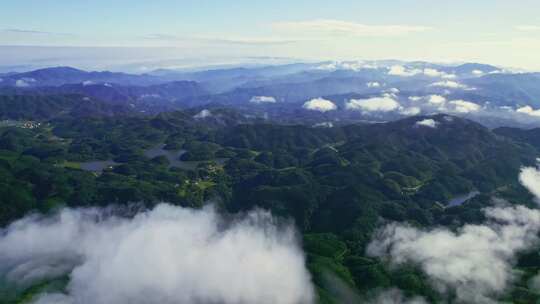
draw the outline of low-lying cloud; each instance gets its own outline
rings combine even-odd
[[[254,96],[250,99],[250,103],[260,104],[269,103],[276,103],[276,99],[274,97],[270,96]]]
[[[37,81],[33,78],[24,78],[16,80],[15,85],[17,87],[22,87],[20,88],[28,87],[33,83],[34,83]]]
[[[540,211],[521,206],[497,206],[484,209],[486,221],[483,225],[466,225],[456,230],[450,230],[446,228],[420,229],[406,224],[392,223],[379,230],[375,235],[367,250],[368,255],[383,258],[393,265],[401,265],[407,263],[415,263],[428,275],[433,286],[443,294],[454,294],[459,302],[474,303],[494,303],[496,298],[506,292],[511,283],[521,274],[513,269],[518,253],[531,249],[539,244],[538,234],[540,230]],[[538,198],[540,197],[540,171],[533,167],[522,168],[519,179],[522,184]],[[533,286],[540,281],[540,276],[530,281]]]
[[[200,111],[200,112],[193,116],[196,119],[203,119],[208,118],[213,116],[213,115],[210,110],[206,109],[204,109]]]
[[[440,71],[436,69],[430,68],[426,68],[423,70],[423,74],[430,77],[437,77],[447,79],[453,79],[457,77],[457,76],[453,74],[449,74],[443,71]]]
[[[428,101],[430,104],[434,104],[438,105],[443,104],[447,101],[445,97],[440,95],[431,95],[428,97]]]
[[[395,266],[409,262],[417,263],[425,273],[430,277],[435,288],[443,293],[450,293],[455,292],[459,300],[472,303],[488,303],[493,296],[497,296],[504,292],[516,275],[512,268],[517,253],[531,247],[538,242],[536,234],[540,231],[540,212],[522,206],[501,208],[489,208],[485,210],[485,216],[489,219],[485,225],[467,225],[461,228],[456,232],[443,228],[432,230],[424,230],[401,224],[390,224],[376,234],[374,241],[369,245],[368,254],[372,256],[385,257]]]
[[[525,106],[517,109],[516,112],[519,113],[525,114],[531,116],[540,117],[540,109],[534,109],[530,106]]]
[[[475,103],[469,101],[461,100],[454,100],[449,102],[452,111],[460,113],[465,113],[476,112],[480,110],[481,106]]]
[[[431,86],[436,87],[448,88],[453,89],[462,89],[467,90],[465,89],[470,89],[468,86],[455,81],[447,80],[443,81],[441,81],[431,84]]]
[[[400,106],[399,102],[389,96],[384,96],[382,97],[377,97],[366,99],[352,99],[348,101],[345,105],[346,109],[351,110],[359,110],[363,112],[388,112],[397,110]]]
[[[434,119],[425,119],[423,120],[417,121],[415,125],[423,127],[436,128],[438,124]]]
[[[402,115],[409,116],[413,116],[418,115],[422,112],[421,108],[412,106],[414,107],[402,108],[400,109],[399,113]]]
[[[326,99],[320,98],[316,98],[308,101],[303,104],[303,108],[309,110],[324,112],[332,111],[337,109],[337,106],[331,101]]]
[[[313,291],[303,254],[297,243],[294,229],[288,225],[277,225],[275,220],[267,212],[255,211],[235,221],[226,221],[211,208],[200,210],[186,209],[163,204],[150,211],[140,213],[131,218],[119,218],[99,209],[65,209],[53,217],[30,216],[13,223],[0,234],[0,275],[16,284],[25,284],[65,274],[70,276],[66,293],[40,294],[35,302],[41,304],[64,303],[129,304],[148,303],[312,303]]]
[[[438,78],[449,79],[453,79],[457,77],[456,75],[447,73],[433,68],[423,68],[425,69],[412,68],[400,65],[394,65],[389,68],[388,75],[406,77],[418,76],[416,75]]]
[[[428,304],[422,297],[414,297],[409,299],[405,297],[404,293],[398,289],[393,288],[391,289],[385,290],[378,292],[376,296],[371,300],[366,301],[366,303],[371,304]]]
[[[538,202],[540,202],[540,171],[538,168],[530,167],[526,167],[521,170],[519,177],[519,182],[530,192],[535,196]]]
[[[400,65],[394,65],[389,68],[388,75],[396,76],[409,77],[417,75],[421,73],[422,73],[422,71],[418,69],[410,69],[404,66]]]

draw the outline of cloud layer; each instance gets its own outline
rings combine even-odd
[[[462,301],[473,303],[489,303],[492,296],[500,295],[516,276],[512,268],[516,253],[520,251],[531,247],[538,242],[536,235],[540,230],[540,212],[522,206],[501,208],[487,208],[484,213],[489,220],[485,225],[467,225],[454,232],[443,228],[426,231],[409,226],[397,224],[388,225],[377,234],[374,241],[369,245],[368,254],[372,256],[385,257],[392,263],[396,265],[411,262],[418,264],[432,280],[434,287],[443,293],[456,292],[456,296]]]
[[[279,228],[269,214],[264,212],[253,212],[242,219],[227,223],[212,209],[197,210],[185,209],[163,204],[151,211],[140,213],[130,219],[111,216],[102,210],[92,209],[77,210],[67,209],[54,217],[45,218],[33,216],[15,222],[6,229],[0,238],[0,255],[1,275],[14,282],[31,282],[68,273],[70,278],[66,294],[43,294],[36,300],[38,304],[67,303],[131,303],[292,303],[312,303],[313,291],[301,249],[297,245],[293,228],[289,226]]]
[[[540,230],[540,211],[521,206],[500,206],[483,209],[487,220],[483,225],[466,225],[454,231],[444,228],[425,230],[403,224],[392,223],[384,227],[376,233],[373,240],[368,246],[367,253],[372,256],[384,258],[394,265],[409,263],[417,264],[431,279],[433,286],[443,294],[454,294],[459,301],[469,303],[494,303],[496,298],[504,293],[508,287],[519,275],[513,268],[518,253],[532,248],[539,243],[538,234]],[[536,196],[537,200],[540,196],[540,172],[537,168],[530,167],[522,169],[519,179],[522,184]],[[540,281],[540,277],[536,277],[531,281],[534,286]]]

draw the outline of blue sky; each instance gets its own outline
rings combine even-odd
[[[534,0],[466,0],[443,1],[428,0],[361,1],[355,0],[311,1],[203,0],[194,1],[150,0],[94,0],[90,1],[66,0],[21,0],[4,2],[0,11],[0,46],[117,47],[153,48],[153,52],[145,51],[145,58],[234,58],[253,56],[275,56],[319,60],[372,59],[390,59],[445,61],[476,61],[523,68],[540,70],[540,1]],[[26,60],[43,60],[41,50],[18,58]],[[138,60],[131,50],[126,56]],[[71,56],[78,55],[74,49]],[[3,58],[0,64],[7,64]]]

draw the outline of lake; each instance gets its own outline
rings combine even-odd
[[[467,201],[475,197],[481,193],[477,191],[475,191],[470,192],[470,193],[456,197],[447,202],[447,207],[450,207],[459,206],[463,204]]]
[[[185,170],[195,170],[199,164],[206,162],[207,161],[183,161],[179,158],[188,151],[184,150],[177,150],[173,151],[164,149],[164,145],[162,144],[155,147],[148,149],[143,152],[144,156],[151,159],[158,156],[165,156],[168,160],[170,164],[169,167],[173,167],[178,168]],[[101,173],[107,168],[112,166],[116,166],[120,164],[112,160],[107,160],[103,161],[97,161],[81,162],[79,167],[83,170],[92,172]],[[229,158],[219,158],[213,160],[218,164],[223,165]]]
[[[158,156],[165,156],[168,160],[170,164],[169,166],[186,170],[195,170],[199,164],[207,162],[208,161],[183,161],[179,158],[188,151],[184,150],[164,150],[165,145],[162,144],[149,149],[144,151],[144,156],[145,156],[151,159]],[[222,165],[229,159],[227,158],[218,158],[213,160],[215,163]]]
[[[108,160],[104,161],[94,161],[84,162],[80,163],[80,167],[82,170],[94,172],[99,173],[101,173],[107,168],[118,165],[120,163],[115,162],[112,160]]]

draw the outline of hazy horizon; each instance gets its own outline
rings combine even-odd
[[[235,63],[242,59],[253,57],[274,57],[313,61],[342,60],[373,60],[388,59],[437,62],[477,62],[529,70],[540,70],[540,62],[537,58],[540,51],[540,21],[536,14],[540,9],[540,2],[529,0],[520,1],[520,5],[501,0],[493,1],[482,0],[473,2],[461,0],[445,3],[422,0],[388,1],[377,3],[354,2],[350,0],[297,2],[275,1],[270,5],[263,3],[215,1],[210,3],[164,0],[149,2],[115,1],[111,3],[101,0],[88,3],[65,1],[33,1],[6,3],[0,13],[0,58],[0,65],[4,67],[11,65],[71,65],[81,67],[112,67],[148,61],[182,61],[182,65],[203,65],[195,62],[209,60],[212,64]],[[46,51],[43,47],[58,47],[61,54]]]

